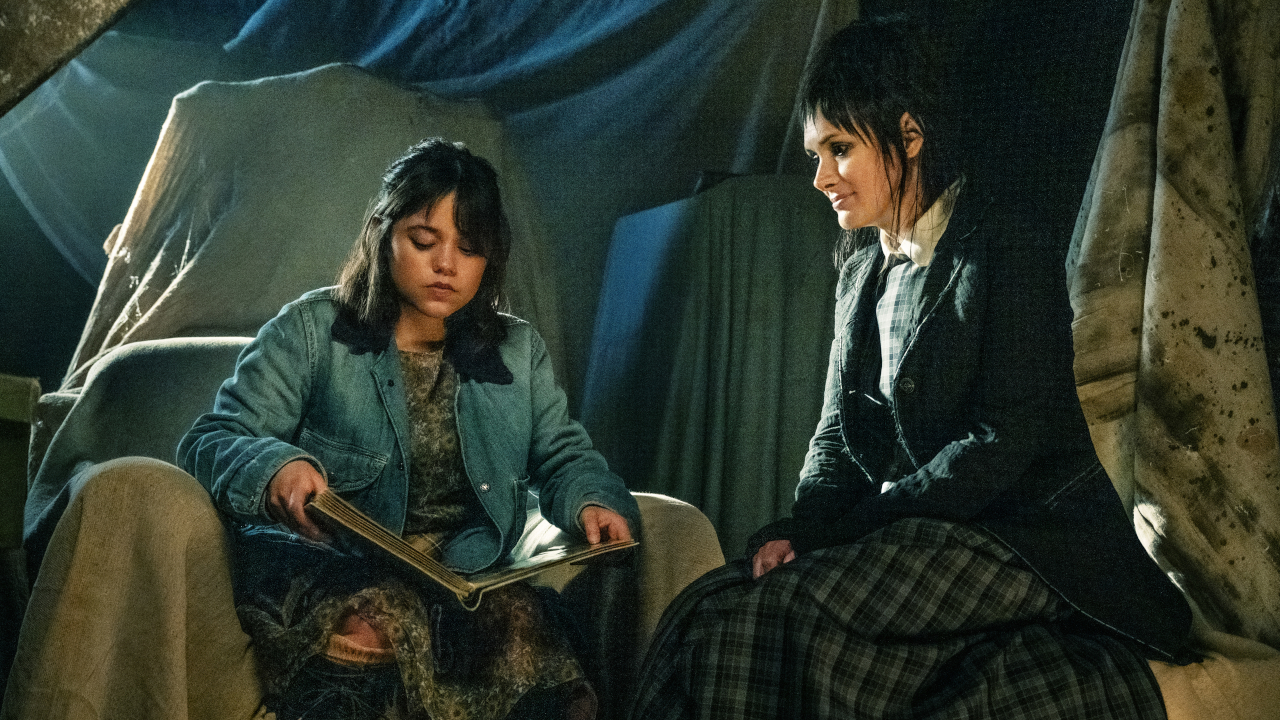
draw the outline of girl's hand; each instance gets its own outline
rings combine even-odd
[[[796,555],[789,540],[782,539],[769,541],[760,548],[755,555],[752,562],[753,578],[758,578],[778,566],[796,559]]]
[[[581,510],[580,521],[589,543],[594,544],[604,541],[617,540],[631,540],[631,535],[627,521],[620,514],[600,506],[590,505]]]
[[[324,478],[309,461],[299,459],[289,462],[274,475],[269,483],[266,494],[267,513],[274,519],[282,523],[298,534],[317,542],[326,542],[329,538],[306,514],[305,505],[317,494],[328,489]]]

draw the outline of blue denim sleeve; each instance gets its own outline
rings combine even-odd
[[[273,524],[265,509],[264,494],[271,479],[282,466],[296,459],[308,460],[323,474],[319,461],[288,442],[297,432],[311,387],[316,329],[310,325],[301,305],[293,302],[267,323],[239,356],[233,376],[224,382],[216,395],[213,410],[199,417],[178,445],[177,463],[194,476],[212,495],[216,506],[235,520],[253,524]]]
[[[604,457],[596,450],[582,425],[568,416],[566,395],[556,382],[550,358],[541,337],[531,332],[530,385],[532,421],[529,467],[531,488],[538,493],[540,509],[543,515],[558,527],[581,534],[580,513],[587,505],[600,505],[626,517],[634,536],[639,531],[639,508],[622,479],[610,471]]]

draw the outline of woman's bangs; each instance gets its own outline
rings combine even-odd
[[[455,201],[455,222],[461,235],[470,245],[472,251],[490,258],[498,248],[499,241],[498,210],[482,197],[477,197],[477,191],[465,192],[460,186]]]

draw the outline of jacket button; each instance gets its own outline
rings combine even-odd
[[[480,484],[479,488],[481,492],[485,493],[489,492],[490,488],[490,484],[486,482]]]
[[[899,380],[898,385],[899,390],[904,394],[912,394],[915,390],[916,387],[914,381],[908,377],[904,377]]]

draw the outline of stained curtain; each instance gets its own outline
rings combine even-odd
[[[1256,274],[1253,257],[1276,218],[1277,124],[1280,119],[1280,5],[1268,0],[1139,0],[1135,6],[1106,127],[1074,234],[1068,268],[1075,317],[1076,371],[1080,394],[1098,451],[1123,497],[1133,505],[1135,522],[1153,554],[1170,571],[1212,627],[1280,646],[1280,459],[1266,344],[1280,345],[1280,337],[1263,329],[1275,325],[1275,277]]]

